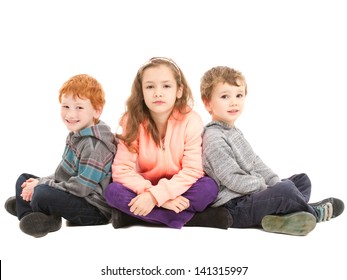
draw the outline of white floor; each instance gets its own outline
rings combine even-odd
[[[267,233],[257,229],[233,229],[223,230],[207,228],[185,228],[178,230],[156,227],[135,226],[122,229],[114,229],[111,224],[105,226],[83,227],[68,227],[64,224],[59,231],[37,239],[22,233],[18,227],[18,220],[1,209],[1,243],[2,279],[49,279],[53,280],[70,279],[115,279],[121,276],[110,276],[102,275],[102,271],[107,268],[116,270],[117,268],[138,269],[154,269],[158,266],[163,273],[166,269],[184,269],[186,276],[163,276],[157,279],[228,279],[232,276],[195,276],[197,266],[199,270],[205,267],[228,267],[248,267],[246,274],[239,279],[331,279],[332,275],[341,277],[345,274],[345,260],[347,228],[346,223],[346,214],[329,222],[318,224],[313,232],[304,237],[298,237]],[[143,276],[122,276],[121,279],[143,279]],[[151,277],[147,279],[156,279]]]

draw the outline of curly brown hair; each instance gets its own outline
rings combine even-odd
[[[211,99],[211,97],[214,86],[220,82],[225,83],[236,86],[240,86],[241,84],[245,86],[245,94],[247,94],[247,86],[246,81],[244,77],[241,72],[229,67],[225,66],[217,66],[212,68],[205,72],[201,79],[200,84],[200,88],[201,98],[203,102],[209,102]]]

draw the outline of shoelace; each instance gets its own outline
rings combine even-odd
[[[333,213],[333,207],[331,203],[330,202],[327,202],[327,203],[316,207],[319,213],[319,222],[329,221],[332,217]]]

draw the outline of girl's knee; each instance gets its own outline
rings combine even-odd
[[[190,208],[194,211],[197,212],[201,212],[216,199],[218,192],[218,186],[214,180],[209,177],[206,176],[201,178],[193,185],[191,190],[190,190],[186,193],[185,197],[189,199],[191,204]]]
[[[117,183],[113,182],[115,183],[110,183],[106,188],[104,192],[105,199],[111,198],[115,196],[116,196],[116,194],[120,192],[123,186],[121,184]]]
[[[215,198],[217,196],[219,188],[216,182],[211,178],[207,176],[205,176],[201,178],[196,182],[199,184],[201,184],[201,186],[204,190],[205,193],[210,196]]]
[[[106,201],[110,206],[115,207],[120,203],[122,204],[124,203],[128,204],[131,199],[137,195],[130,190],[122,185],[122,184],[114,182],[114,183],[109,184],[106,188],[104,192],[104,197]]]

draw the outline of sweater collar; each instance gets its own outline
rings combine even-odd
[[[115,150],[115,138],[108,125],[102,121],[99,121],[99,123],[93,126],[85,128],[75,133],[74,132],[70,132],[67,138],[67,142],[74,143],[74,144],[78,143],[82,139],[86,137],[92,137],[97,139],[104,143],[108,148],[110,151],[114,152]]]
[[[214,126],[218,126],[226,130],[230,130],[235,128],[235,125],[231,126],[224,122],[220,121],[213,121],[209,122],[206,126],[206,128]]]

